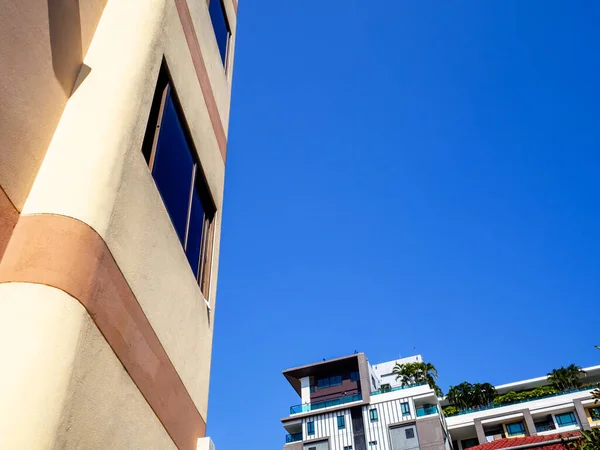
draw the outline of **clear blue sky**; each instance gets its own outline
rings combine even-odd
[[[241,0],[230,131],[208,428],[219,450],[282,449],[285,433],[279,421],[299,399],[281,373],[283,369],[363,350],[373,363],[419,353],[438,368],[442,388],[464,381],[502,383],[543,375],[554,368],[572,363],[584,366],[600,364],[598,311],[600,288],[600,1],[534,1],[314,0]]]

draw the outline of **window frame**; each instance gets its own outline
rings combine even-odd
[[[371,423],[376,422],[378,422],[378,413],[377,408],[371,408],[373,409],[369,409],[369,418]]]
[[[578,425],[578,421],[573,411],[565,413],[560,414],[556,414],[554,415],[556,423],[557,424],[559,428],[571,426],[576,425]],[[573,420],[569,423],[562,424],[560,421],[563,419],[559,419],[565,416],[570,416]]]
[[[513,422],[506,424],[505,425],[507,435],[510,437],[525,435],[527,434],[527,430],[524,422],[523,421],[519,421],[517,422]],[[508,428],[515,425],[519,425],[521,426],[519,431],[517,432],[512,431]]]
[[[209,16],[213,30],[213,34],[215,38],[215,42],[219,51],[219,57],[220,55],[219,43],[217,38],[211,13],[210,12],[210,5],[211,1],[218,1],[220,4],[226,27],[227,31],[227,34],[225,50],[225,55],[222,62],[225,74],[228,75],[229,71],[230,47],[231,49],[232,32],[229,19],[225,5],[224,0],[207,0],[206,3]]]
[[[409,416],[411,415],[409,402],[402,402],[400,403],[401,409],[402,417]]]
[[[201,234],[200,251],[196,276],[193,266],[187,262],[196,279],[207,306],[210,310],[211,279],[215,239],[215,225],[217,214],[217,209],[208,184],[205,173],[196,150],[186,118],[167,66],[165,60],[163,59],[159,72],[142,147],[142,152],[155,185],[158,189],[153,173],[157,152],[160,133],[166,102],[169,95],[173,103],[178,120],[183,132],[189,152],[194,164],[189,193],[185,237],[181,246],[187,260],[187,247],[191,217],[191,208],[194,189],[200,199],[204,214]],[[167,205],[159,191],[163,205]],[[169,216],[172,224],[174,220]]]
[[[343,415],[338,415],[337,418],[337,422],[338,430],[342,430],[346,428],[345,421],[345,416]]]
[[[306,422],[307,428],[307,434],[308,436],[312,436],[315,435],[315,430],[314,421],[308,421]]]

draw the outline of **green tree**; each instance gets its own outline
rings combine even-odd
[[[581,385],[581,376],[587,374],[580,367],[572,364],[567,367],[562,367],[554,370],[548,374],[548,380],[558,391],[565,391],[579,388]]]
[[[478,383],[472,384],[467,382],[463,382],[456,386],[451,386],[446,397],[449,402],[450,403],[462,409],[468,409],[477,408],[489,405],[493,401],[497,394],[496,389],[489,383]]]
[[[477,383],[473,385],[473,407],[482,406],[486,406],[490,404],[494,399],[497,394],[495,387],[489,383]]]
[[[439,387],[436,382],[438,375],[436,368],[431,363],[419,362],[413,362],[415,363],[396,364],[393,369],[392,373],[396,374],[396,381],[399,380],[403,386],[421,383],[426,383],[435,391],[437,396],[443,396],[443,392]]]
[[[600,428],[594,428],[590,430],[581,430],[581,439],[576,440],[568,442],[563,439],[563,447],[568,450],[600,450]]]
[[[456,386],[450,386],[446,398],[450,404],[454,405],[461,409],[466,409],[471,408],[473,397],[474,386],[468,382],[463,382]]]

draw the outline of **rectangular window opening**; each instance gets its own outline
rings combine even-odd
[[[411,415],[410,414],[410,410],[409,403],[407,402],[402,402],[401,405],[401,411],[403,416]]]
[[[523,422],[519,422],[515,423],[507,424],[506,427],[508,436],[515,436],[522,435],[526,434],[526,431],[525,426]]]
[[[208,0],[208,4],[209,12],[217,44],[224,68],[227,70],[227,64],[231,32],[223,0]]]
[[[345,416],[341,415],[342,416],[337,416],[337,421],[338,429],[345,429]]]
[[[214,231],[214,220],[216,208],[208,187],[205,176],[195,150],[189,129],[176,93],[173,88],[166,64],[162,63],[142,147],[143,154],[193,273],[206,300],[209,300]]]
[[[559,427],[564,427],[573,425],[577,425],[577,421],[574,414],[572,412],[568,413],[560,414],[555,415],[556,421]]]
[[[307,422],[307,434],[310,436],[315,434],[314,421],[309,421],[311,422]]]
[[[372,409],[370,409],[369,412],[370,421],[373,422],[377,422],[378,420],[378,413],[376,408]]]

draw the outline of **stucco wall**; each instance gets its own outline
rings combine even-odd
[[[85,61],[92,70],[70,99],[22,214],[54,213],[76,218],[88,224],[103,237],[202,416],[206,418],[215,302],[224,175],[224,166],[175,5],[173,0],[134,0],[127,2],[108,2]],[[214,313],[209,313],[163,204],[141,153],[141,146],[160,64],[163,56],[166,60],[214,200],[217,207],[210,302]],[[209,20],[202,28],[212,27]]]
[[[93,448],[132,449],[164,449],[175,448],[164,428],[119,361],[81,304],[69,295],[57,289],[37,284],[7,283],[0,285],[0,342],[2,346],[3,369],[0,373],[0,449],[89,449]]]
[[[43,38],[53,20],[39,2],[29,1],[34,18],[11,0],[0,18],[0,55],[18,59],[15,48],[7,48],[4,30],[13,30],[22,55],[23,49],[39,45],[13,65],[27,79],[11,99],[20,104],[9,118],[15,123],[0,148],[0,184],[25,216],[44,214],[70,217],[89,225],[106,244],[201,417],[206,421],[216,293],[225,164],[222,145],[216,137],[214,115],[209,112],[206,83],[201,87],[200,79],[208,80],[225,134],[228,120],[232,65],[226,75],[214,41],[199,42],[205,67],[199,67],[189,40],[214,38],[205,2],[188,2],[195,30],[184,30],[181,20],[182,0],[110,0],[105,6],[102,0],[47,0],[58,8],[50,15],[71,18],[73,27]],[[0,375],[0,448],[172,448],[174,443],[83,307],[69,295],[55,288],[23,283],[0,283],[0,318],[22,317],[23,326],[5,326],[0,333],[0,349],[11,369]],[[217,210],[209,298],[203,298],[140,149],[162,59],[166,61]],[[75,69],[83,57],[86,71],[70,70],[56,74],[56,54],[62,55]],[[13,15],[18,26],[32,33],[28,41],[11,27],[4,27],[5,17]],[[3,98],[17,74],[5,68],[10,76],[0,80],[0,94]],[[235,40],[235,17],[231,0],[225,1],[227,11]],[[59,37],[63,46],[48,53]],[[29,94],[37,97],[34,106]],[[0,115],[5,118],[4,102]],[[70,97],[73,82],[77,87]]]
[[[22,208],[73,86],[107,0],[8,0],[3,2],[0,17],[0,115],[0,136],[0,184],[18,209]]]

